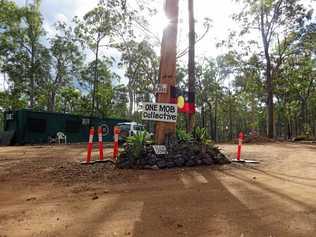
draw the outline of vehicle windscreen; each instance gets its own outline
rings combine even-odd
[[[140,125],[135,125],[134,128],[136,131],[144,131],[144,126]]]
[[[124,130],[127,131],[125,130],[129,131],[131,127],[131,125],[129,124],[120,124],[119,126],[121,130]]]

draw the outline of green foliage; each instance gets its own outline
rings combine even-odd
[[[144,132],[140,132],[135,134],[132,136],[127,137],[128,151],[133,158],[136,159],[140,158],[145,149],[145,145],[147,144],[151,144],[152,142],[150,138],[149,139],[148,134],[145,130]]]
[[[159,78],[159,58],[156,53],[161,41],[148,30],[148,18],[156,13],[151,1],[142,0],[140,5],[130,6],[127,0],[113,0],[101,1],[81,18],[74,18],[74,29],[64,23],[56,23],[54,35],[45,35],[39,0],[21,7],[12,1],[0,0],[0,72],[4,75],[6,83],[5,90],[0,92],[0,111],[26,108],[89,115],[94,111],[96,115],[141,121],[141,114],[135,109],[141,101],[152,101],[154,97],[153,93]],[[292,137],[300,135],[316,137],[316,79],[315,68],[316,28],[312,9],[296,0],[291,1],[271,0],[256,1],[248,0],[236,0],[244,5],[242,10],[234,15],[234,20],[242,26],[241,32],[230,32],[229,39],[218,43],[226,53],[217,57],[196,58],[196,123],[200,128],[195,130],[195,139],[200,142],[210,143],[205,134],[209,135],[214,141],[225,141],[233,139],[241,131],[249,132],[254,131],[260,136],[265,135],[267,128],[267,74],[271,73],[275,132],[275,136]],[[193,136],[180,129],[186,127],[187,114],[178,113],[177,136],[179,141],[193,140]],[[187,67],[178,59],[177,70],[177,87],[187,89]],[[123,84],[116,72],[116,67],[123,68],[127,85]],[[118,51],[121,58],[102,57],[114,49]],[[85,49],[89,49],[95,57],[89,61],[85,57]],[[261,39],[248,39],[244,34],[257,35],[259,30]],[[271,62],[272,68],[267,73],[267,57]],[[186,55],[185,50],[176,56]]]
[[[181,129],[177,129],[176,132],[177,139],[180,143],[184,143],[192,140],[192,138],[193,138],[191,134],[186,132],[186,131]]]
[[[196,127],[193,132],[193,138],[198,142],[204,144],[206,144],[209,138],[208,135],[206,128]]]
[[[129,114],[132,114],[133,107],[135,102],[137,103],[139,102],[134,100],[137,96],[141,97],[140,95],[149,97],[148,94],[154,94],[155,87],[158,83],[159,66],[159,62],[158,57],[155,52],[152,45],[148,41],[144,40],[139,43],[133,40],[129,40],[131,41],[125,42],[118,46],[122,53],[121,60],[121,66],[126,66],[126,71],[125,75],[128,79],[128,84],[129,106]]]

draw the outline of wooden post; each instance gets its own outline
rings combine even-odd
[[[167,93],[158,94],[157,103],[170,103],[170,97],[171,99],[170,90],[170,86],[175,86],[176,82],[176,55],[177,37],[178,15],[178,0],[165,0],[164,5],[165,14],[168,19],[169,23],[165,29],[163,35],[161,48],[160,71],[160,78],[159,83],[168,85],[168,89]],[[155,139],[156,144],[164,144],[166,135],[175,135],[176,129],[176,123],[156,122],[156,126]]]

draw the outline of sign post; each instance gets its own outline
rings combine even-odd
[[[166,104],[160,103],[143,103],[142,115],[142,119],[145,120],[160,121],[166,123],[176,123],[177,117],[177,107],[175,104],[171,104],[167,103]]]
[[[169,22],[168,26],[165,29],[163,35],[161,49],[160,69],[159,78],[159,84],[167,84],[167,93],[158,93],[157,98],[157,103],[170,103],[171,94],[170,91],[170,86],[175,86],[176,82],[176,56],[177,36],[178,14],[178,0],[165,0],[164,5],[164,10]],[[156,144],[164,144],[167,135],[175,135],[176,129],[176,122],[156,121],[155,140]]]
[[[158,84],[156,90],[155,88],[155,93],[159,94],[159,93],[163,94],[168,92],[168,85],[166,84]]]

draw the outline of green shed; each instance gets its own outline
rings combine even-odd
[[[4,112],[4,132],[0,143],[5,144],[28,144],[49,143],[49,137],[56,137],[57,132],[63,132],[67,137],[67,142],[69,143],[88,142],[89,128],[94,127],[97,132],[97,127],[102,126],[103,130],[103,141],[113,141],[113,128],[118,123],[125,122],[128,120],[117,119],[101,118],[60,113],[46,112],[38,112],[26,109]],[[95,133],[95,141],[98,139]]]

